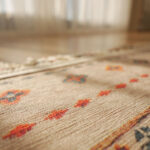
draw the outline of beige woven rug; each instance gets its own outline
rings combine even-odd
[[[122,55],[115,57],[110,57],[99,61],[97,60],[52,70],[23,76],[15,77],[3,80],[0,81],[0,150],[89,150],[102,150],[106,149],[115,150],[150,150],[150,68],[150,52],[146,50],[141,52],[135,53],[128,55]]]

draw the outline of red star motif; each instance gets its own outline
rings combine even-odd
[[[74,107],[85,107],[90,101],[90,99],[86,99],[82,100],[78,100],[78,101],[75,106],[74,104]]]
[[[141,77],[144,78],[148,77],[150,75],[146,74],[142,74]]]
[[[126,144],[125,146],[121,146],[117,144],[114,146],[115,150],[129,150],[129,148]]]
[[[130,83],[136,82],[140,81],[136,78],[134,78],[130,80]]]
[[[102,91],[97,95],[100,96],[105,96],[111,93],[111,90],[104,90],[106,91]]]
[[[125,83],[121,83],[121,84],[116,85],[116,89],[123,88],[125,88],[127,85]]]
[[[51,120],[55,118],[56,119],[60,119],[62,116],[63,118],[63,116],[68,110],[69,109],[66,109],[62,110],[55,110],[51,112],[48,116],[49,117],[47,117],[43,120],[47,120],[50,119]]]
[[[24,124],[16,126],[16,128],[10,131],[7,135],[3,136],[3,139],[11,138],[10,139],[14,137],[20,137],[24,135],[29,131],[33,128],[32,127],[36,125],[37,124],[33,123],[31,124]]]

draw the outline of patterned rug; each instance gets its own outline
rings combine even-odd
[[[27,60],[23,63],[22,64],[12,63],[0,61],[0,79],[3,79],[11,77],[17,76],[39,72],[61,67],[68,66],[76,64],[79,64],[84,62],[89,61],[90,58],[83,56],[82,57],[80,56],[62,55],[55,55],[57,56],[42,57],[44,58],[35,59],[31,57],[27,58]]]
[[[0,150],[89,150],[87,149],[96,150],[150,150],[150,77],[150,53],[146,48],[146,50],[130,53],[130,54],[107,57],[102,59],[96,58],[95,60],[74,65],[64,67],[47,71],[38,72],[27,75],[19,76],[1,80],[0,85]]]

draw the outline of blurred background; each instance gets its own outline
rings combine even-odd
[[[21,62],[28,56],[37,58],[43,56],[58,54],[75,54],[80,53],[84,54],[93,51],[97,51],[104,50],[128,44],[135,42],[141,42],[146,41],[147,43],[150,38],[148,32],[150,29],[150,0],[0,0],[0,59],[4,61]]]

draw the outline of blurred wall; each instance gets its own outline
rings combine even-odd
[[[132,0],[0,0],[0,32],[4,32],[27,33],[61,33],[73,31],[79,31],[108,30],[128,30],[132,5]]]
[[[142,0],[144,1],[142,9],[142,14],[140,20],[139,29],[142,30],[150,30],[150,0]]]

